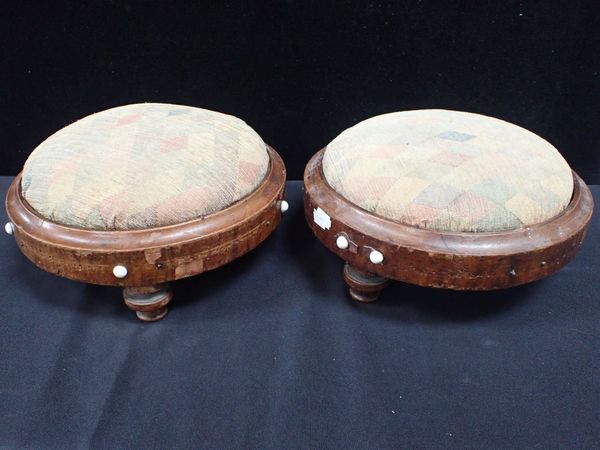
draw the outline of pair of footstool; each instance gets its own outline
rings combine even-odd
[[[305,173],[305,214],[310,227],[325,246],[345,260],[344,276],[354,300],[374,301],[389,278],[432,287],[466,290],[498,289],[530,282],[553,273],[572,259],[582,244],[594,205],[588,188],[550,144],[529,131],[497,119],[455,111],[423,110],[388,114],[371,118],[343,132],[309,161]],[[148,103],[124,106],[93,114],[58,131],[34,150],[7,193],[8,233],[13,234],[23,254],[43,270],[78,281],[124,287],[124,302],[145,322],[163,318],[172,296],[167,283],[222,266],[256,247],[274,231],[288,206],[285,200],[285,167],[279,155],[239,118],[188,106]]]

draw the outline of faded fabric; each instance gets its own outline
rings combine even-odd
[[[389,219],[417,227],[446,232],[481,232],[511,230],[546,221],[563,211],[570,201],[573,189],[572,173],[567,163],[556,149],[542,138],[520,127],[498,119],[471,113],[442,110],[419,110],[386,114],[370,118],[344,131],[328,145],[323,160],[323,169],[327,182],[345,198],[368,211]]]
[[[51,221],[73,227],[98,230],[124,230],[149,228],[185,222],[224,209],[255,190],[264,178],[269,165],[269,157],[264,143],[256,132],[238,118],[213,111],[178,105],[145,103],[122,106],[88,116],[55,133],[34,150],[25,164],[22,180],[22,195],[36,212]]]

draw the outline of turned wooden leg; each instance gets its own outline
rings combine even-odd
[[[123,295],[125,303],[128,307],[136,312],[138,318],[143,321],[150,322],[162,319],[168,312],[167,304],[171,301],[173,293],[169,288],[168,284],[163,284],[146,287],[125,287],[123,291]]]
[[[377,299],[382,289],[386,287],[388,283],[387,279],[371,273],[360,270],[346,263],[344,270],[344,279],[349,288],[350,297],[360,302],[372,302]]]

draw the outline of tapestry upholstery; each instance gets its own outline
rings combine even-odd
[[[238,118],[213,111],[179,105],[146,103],[117,107],[88,116],[60,130],[41,143],[30,155],[24,166],[21,184],[22,195],[35,211],[52,222],[79,228],[95,230],[125,230],[151,228],[184,222],[224,209],[255,190],[264,178],[269,166],[269,157],[265,144],[256,132]]]
[[[511,230],[546,221],[563,211],[570,201],[573,190],[573,177],[568,164],[553,146],[537,135],[516,125],[494,118],[471,113],[443,110],[417,110],[380,115],[366,120],[344,131],[327,146],[322,162],[325,178],[333,189],[351,202],[370,212],[411,226],[445,232],[487,232]]]

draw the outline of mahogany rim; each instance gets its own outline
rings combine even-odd
[[[561,213],[546,221],[514,230],[487,232],[446,232],[430,230],[404,224],[372,213],[351,202],[337,192],[327,183],[322,168],[322,158],[326,148],[323,148],[312,157],[306,166],[304,174],[305,195],[310,198],[312,203],[322,208],[331,218],[368,237],[397,246],[414,250],[445,255],[484,256],[504,256],[539,250],[565,241],[588,226],[593,210],[594,202],[590,190],[582,179],[573,170],[574,189],[571,201]],[[338,250],[337,254],[344,259],[345,250]],[[315,226],[307,216],[311,229]]]
[[[52,246],[69,248],[78,251],[87,251],[97,253],[108,253],[138,251],[152,248],[180,245],[226,232],[243,222],[248,221],[279,200],[285,188],[286,172],[284,164],[278,153],[267,144],[266,148],[269,155],[269,167],[264,178],[258,187],[252,192],[226,208],[202,217],[177,224],[151,228],[128,230],[89,230],[71,227],[50,221],[37,214],[21,195],[21,183],[22,172],[17,175],[11,184],[6,196],[5,206],[10,221],[16,228],[16,233],[24,233],[33,237],[37,240]],[[231,219],[241,217],[240,222]],[[180,236],[190,236],[184,240]]]

